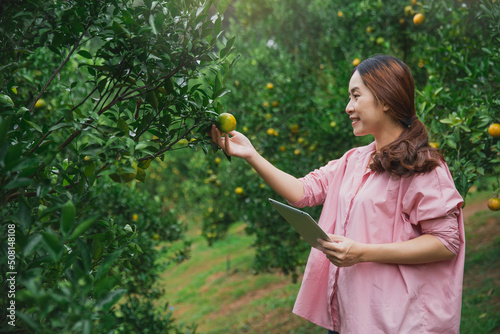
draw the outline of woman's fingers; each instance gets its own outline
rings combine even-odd
[[[230,152],[230,144],[229,135],[226,133],[224,137],[225,149],[226,150],[224,150],[226,154],[231,155]]]
[[[323,252],[330,261],[335,265],[339,267],[348,266],[355,264],[356,260],[349,253],[353,245],[353,241],[347,238],[336,236],[330,236],[333,242],[328,241],[324,240],[319,240],[321,247]]]
[[[229,136],[227,133],[222,136],[218,128],[214,125],[213,124],[211,131],[211,140],[221,148],[227,155],[231,155],[230,140]]]

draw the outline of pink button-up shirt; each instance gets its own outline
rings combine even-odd
[[[323,253],[313,248],[308,259],[302,283],[293,312],[320,326],[345,334],[352,333],[358,334],[459,333],[465,248],[465,239],[461,207],[463,200],[456,189],[448,168],[445,163],[428,173],[397,179],[385,173],[375,173],[366,169],[376,145],[372,144],[350,150],[342,158],[333,161],[301,178],[305,192],[303,199],[291,204],[298,207],[324,205],[318,224],[328,233],[345,236],[361,243],[390,243],[406,241],[424,234],[434,235],[451,251],[457,255],[454,259],[419,265],[403,265],[376,263],[359,263],[350,267],[339,268],[332,264]]]

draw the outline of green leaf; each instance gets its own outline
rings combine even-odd
[[[114,265],[116,260],[118,259],[121,254],[122,250],[121,249],[119,250],[114,252],[107,256],[97,270],[97,272],[95,277],[96,281],[98,279],[108,272],[112,265]]]
[[[117,122],[117,127],[127,135],[129,134],[129,127],[126,121],[121,118],[119,118]]]
[[[75,228],[70,237],[70,240],[73,241],[76,239],[91,227],[98,217],[96,215],[85,220],[77,226]]]
[[[88,59],[92,59],[92,55],[86,50],[81,50],[77,52],[77,54],[83,57]]]
[[[71,229],[74,223],[76,212],[76,210],[71,200],[69,200],[64,204],[62,208],[61,221],[61,229],[64,236],[68,236],[67,235]]]
[[[54,131],[61,128],[70,127],[74,125],[71,123],[60,123],[58,124],[57,124],[51,127],[48,131]]]
[[[218,0],[218,8],[217,8],[219,13],[224,13],[231,2],[231,0]]]
[[[43,241],[49,253],[54,261],[58,261],[61,258],[63,250],[62,242],[58,236],[52,233],[46,232],[42,232]]]
[[[212,36],[212,38],[216,38],[221,31],[222,27],[222,21],[220,17],[221,16],[217,17],[216,22],[215,20]]]
[[[137,170],[137,172],[135,178],[137,180],[144,183],[146,179],[146,173],[144,169],[138,167]]]
[[[101,300],[99,302],[96,307],[102,308],[102,310],[106,312],[110,310],[110,308],[128,291],[125,289],[117,289],[112,291]]]
[[[24,256],[30,256],[38,246],[39,244],[42,240],[42,235],[38,234],[35,234],[30,236],[28,241],[24,247],[22,251]]]
[[[12,100],[8,95],[0,94],[0,106],[7,107],[13,107],[14,105],[13,101]]]
[[[236,36],[234,36],[228,40],[225,47],[221,50],[220,54],[220,58],[223,58],[230,53],[230,51],[234,43]]]
[[[24,178],[20,177],[8,183],[3,189],[6,190],[21,188],[22,188],[28,185],[32,182],[32,179],[28,178]]]
[[[138,244],[132,242],[127,245],[130,250],[136,253],[143,253],[143,252],[141,248]]]
[[[93,173],[95,170],[95,164],[96,163],[92,162],[88,164],[87,164],[84,169],[84,172],[87,178],[91,178],[90,177]]]
[[[154,34],[156,35],[158,34],[155,24],[155,17],[154,15],[150,15],[149,18],[149,23],[151,27]]]

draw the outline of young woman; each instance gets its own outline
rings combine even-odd
[[[356,67],[349,82],[349,101],[346,110],[356,136],[373,135],[374,141],[368,146],[351,149],[341,157],[299,179],[276,168],[258,154],[248,139],[236,130],[222,138],[216,127],[212,128],[212,139],[229,155],[245,159],[271,187],[293,205],[298,207],[324,205],[318,224],[329,233],[333,242],[321,241],[322,251],[312,248],[293,312],[334,333],[376,334],[431,333],[459,333],[465,241],[461,207],[463,201],[456,189],[446,163],[436,150],[429,146],[427,131],[416,116],[414,100],[414,81],[409,68],[396,57],[382,55],[367,59]]]

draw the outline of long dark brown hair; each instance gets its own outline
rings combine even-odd
[[[416,116],[415,103],[415,89],[413,76],[407,65],[396,57],[385,55],[381,55],[363,60],[352,72],[358,71],[364,83],[375,96],[378,102],[385,104],[388,108],[385,112],[402,124],[404,129],[399,138],[385,146],[374,155],[373,162],[370,166],[372,171],[379,172],[385,171],[396,177],[409,176],[416,174],[429,172],[438,166],[444,159],[437,150],[429,146],[427,130],[424,125]]]

